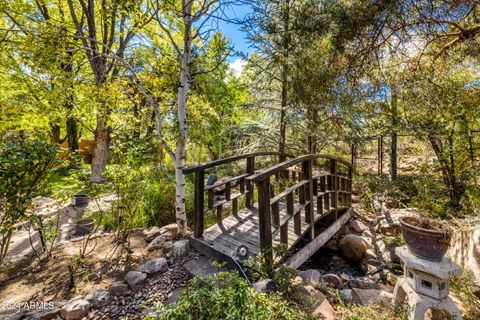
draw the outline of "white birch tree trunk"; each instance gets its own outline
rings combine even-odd
[[[181,66],[180,81],[177,94],[178,104],[177,114],[179,134],[175,150],[175,167],[176,189],[176,205],[175,203],[176,218],[179,234],[184,236],[187,232],[187,223],[185,203],[185,178],[182,172],[186,156],[186,147],[188,130],[186,108],[189,85],[189,69],[191,56],[192,38],[191,34],[192,18],[192,4],[193,0],[182,0],[182,6],[184,27],[183,52],[181,59]]]

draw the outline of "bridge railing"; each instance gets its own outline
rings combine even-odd
[[[264,249],[272,246],[274,237],[279,231],[281,243],[288,244],[289,234],[289,224],[293,219],[294,233],[299,237],[302,233],[302,210],[304,214],[303,220],[309,225],[307,236],[312,240],[315,236],[315,223],[324,217],[328,223],[332,223],[337,219],[338,211],[351,207],[352,175],[352,165],[341,158],[321,154],[319,155],[308,155],[285,161],[266,169],[246,178],[247,185],[256,185],[258,190],[258,205],[260,240],[260,248]],[[273,189],[271,185],[272,178],[280,175],[288,175],[296,182],[276,195],[272,194]],[[324,160],[328,162],[328,170],[324,172],[320,171],[314,172],[314,163]],[[285,214],[280,215],[280,204],[287,206],[282,209]],[[298,166],[302,167],[298,175],[296,170]],[[338,165],[345,167],[343,171],[339,170]],[[273,258],[270,251],[269,259]]]
[[[195,174],[194,191],[194,237],[202,237],[205,225],[205,214],[210,211],[216,210],[216,223],[221,224],[223,217],[223,209],[226,204],[231,202],[232,214],[238,213],[238,200],[241,196],[245,196],[245,204],[247,208],[252,208],[254,204],[254,185],[245,183],[247,178],[255,174],[256,161],[257,157],[277,156],[280,162],[292,156],[288,154],[276,152],[258,152],[247,154],[239,155],[217,160],[204,164],[187,167],[181,171],[185,174]],[[246,160],[246,165],[242,173],[232,178],[221,180],[211,185],[205,185],[205,176],[207,171],[217,167],[237,162]],[[215,195],[215,190],[222,187],[223,191],[224,199],[217,199]],[[239,192],[231,192],[234,187]],[[207,200],[205,207],[205,198]]]

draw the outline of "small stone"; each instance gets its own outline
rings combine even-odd
[[[168,264],[166,259],[164,258],[156,258],[146,262],[146,263],[138,270],[147,274],[151,274],[159,272],[165,272],[168,268]]]
[[[142,285],[145,280],[147,276],[145,273],[137,271],[129,271],[126,275],[124,279],[124,280],[132,290],[134,290],[138,289]]]
[[[87,295],[85,298],[92,306],[92,307],[97,308],[103,306],[109,302],[110,298],[110,292],[105,290],[97,290]]]
[[[370,230],[366,230],[362,232],[362,236],[368,238],[372,238],[373,236],[372,232]]]
[[[353,289],[353,288],[366,289],[375,289],[379,290],[385,288],[385,286],[374,281],[370,279],[364,279],[366,280],[360,279],[351,279],[347,282],[347,286],[348,286]]]
[[[185,287],[177,287],[168,294],[167,298],[163,303],[167,305],[171,304],[176,303],[181,293],[181,292],[185,290]]]
[[[121,282],[117,281],[119,282],[114,282],[110,287],[109,291],[115,296],[120,296],[124,295],[127,291],[128,289],[128,285],[122,282]],[[116,298],[115,299],[116,301]]]
[[[352,294],[352,290],[350,289],[342,289],[344,290],[339,290],[339,296],[344,300],[349,301],[353,300]]]
[[[253,284],[252,285],[253,288],[259,293],[265,293],[274,292],[278,290],[278,288],[276,284],[270,279],[263,279]]]
[[[352,219],[349,224],[350,226],[355,232],[360,233],[361,233],[367,229],[367,227],[361,222],[357,220],[353,219]]]
[[[154,239],[160,235],[161,235],[161,230],[159,227],[155,226],[146,232],[146,236],[145,239],[147,242],[151,242]]]
[[[366,250],[363,260],[364,259],[368,260],[371,259],[377,259],[377,256],[374,250],[375,249],[370,249]]]
[[[321,282],[323,286],[328,287],[339,289],[343,289],[343,282],[341,278],[334,274],[326,274],[321,277]]]
[[[161,234],[163,235],[167,235],[165,236],[170,237],[171,240],[173,240],[177,239],[178,233],[178,225],[175,223],[171,223],[173,224],[166,225],[161,228]]]
[[[320,280],[321,275],[319,271],[314,269],[307,269],[309,270],[301,271],[298,276],[302,278],[304,283],[309,284],[317,284],[321,281]]]
[[[59,314],[60,313],[60,309],[54,306],[51,308],[40,309],[28,314],[25,317],[25,319],[32,320],[48,320],[56,318]],[[16,318],[19,319],[21,318]]]
[[[188,240],[178,240],[180,241],[176,241],[173,245],[172,251],[172,255],[175,260],[180,261],[187,253],[190,247],[189,242]]]
[[[87,300],[83,299],[74,299],[65,304],[60,311],[62,318],[66,319],[67,320],[75,320],[80,319],[86,316],[88,313],[91,307],[90,303]]]
[[[364,257],[366,250],[373,248],[369,242],[363,237],[356,235],[350,234],[345,236],[340,240],[339,245],[341,251],[343,256],[347,259],[353,262],[358,262]]]
[[[303,284],[303,280],[300,276],[296,276],[292,281],[292,285],[301,285]]]
[[[315,317],[321,317],[324,319],[335,319],[335,312],[323,293],[317,290],[313,287],[309,285],[305,286],[296,286],[292,287],[291,297],[303,309],[307,310]]]

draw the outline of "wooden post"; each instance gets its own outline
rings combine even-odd
[[[334,217],[336,221],[338,214],[338,186],[337,167],[337,163],[335,159],[331,159],[330,162],[330,173],[332,177],[332,190],[334,190],[334,192],[331,201],[332,199],[332,204],[334,208],[335,212]]]
[[[378,151],[377,155],[378,167],[378,174],[381,175],[383,174],[383,136],[380,135],[378,139]]]
[[[392,88],[391,102],[392,118],[391,142],[390,167],[391,180],[395,180],[397,177],[397,122],[397,95],[396,88]]]
[[[257,185],[258,191],[258,208],[259,220],[260,242],[260,249],[264,251],[266,261],[270,268],[273,263],[273,253],[271,249],[272,243],[271,217],[270,214],[270,177],[266,178],[266,179],[258,181]]]
[[[253,206],[254,192],[254,188],[253,184],[248,184],[247,186],[246,203],[246,207],[248,208],[252,208]],[[253,175],[255,172],[255,156],[251,156],[246,158],[248,159],[246,160],[247,164],[246,171],[249,175]]]
[[[310,240],[314,239],[314,224],[315,220],[314,216],[313,195],[313,178],[312,180],[313,172],[313,161],[310,157],[310,159],[304,161],[302,164],[303,179],[308,181],[305,192],[306,203],[305,206],[305,222],[310,224]]]
[[[200,170],[195,172],[195,179],[194,202],[195,213],[194,230],[194,237],[202,237],[204,229],[204,182],[205,184],[204,177],[204,170]]]

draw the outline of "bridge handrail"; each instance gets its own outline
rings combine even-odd
[[[293,159],[287,160],[278,164],[263,170],[245,179],[251,183],[256,183],[261,180],[283,171],[288,168],[308,160],[315,160],[320,159],[333,160],[340,163],[344,164],[349,170],[349,178],[351,174],[352,166],[347,160],[338,157],[325,154],[308,154],[310,155],[301,156]]]
[[[284,156],[292,159],[293,155],[286,153],[264,151],[266,152],[259,152],[237,155],[216,160],[207,163],[195,165],[187,167],[182,170],[183,174],[188,174],[207,169],[217,166],[249,158],[249,157],[266,156]]]

